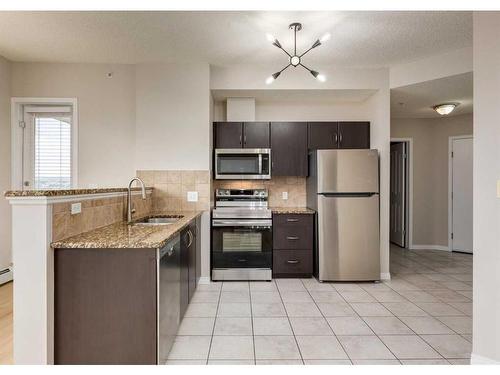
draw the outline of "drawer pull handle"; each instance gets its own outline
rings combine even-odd
[[[300,220],[296,218],[289,218],[288,217],[287,222],[297,222]]]
[[[238,262],[247,262],[247,259],[238,259]]]
[[[297,260],[287,260],[286,263],[291,264],[297,264],[300,262]]]
[[[300,238],[297,236],[287,236],[286,239],[289,240],[297,240]]]

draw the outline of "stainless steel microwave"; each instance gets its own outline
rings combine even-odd
[[[243,179],[262,180],[271,178],[271,149],[252,149],[239,148],[235,149],[215,149],[215,179]]]

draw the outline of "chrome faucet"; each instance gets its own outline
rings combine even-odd
[[[130,182],[128,186],[127,199],[127,222],[129,225],[132,221],[132,215],[137,210],[133,209],[132,209],[131,188],[132,185],[134,181],[138,181],[140,183],[141,187],[142,199],[145,200],[146,198],[146,192],[144,183],[140,178],[136,177],[130,181]]]

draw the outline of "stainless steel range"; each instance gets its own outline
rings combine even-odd
[[[215,207],[212,213],[212,280],[272,280],[272,213],[268,206],[268,192],[264,189],[245,189],[241,190],[229,189],[217,189],[215,195]]]

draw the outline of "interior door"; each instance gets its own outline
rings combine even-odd
[[[473,138],[452,139],[452,238],[452,250],[473,253],[473,159]]]
[[[406,192],[406,148],[406,143],[403,142],[399,143],[391,144],[390,155],[390,241],[402,247],[405,247],[406,221],[406,206],[405,202]]]

